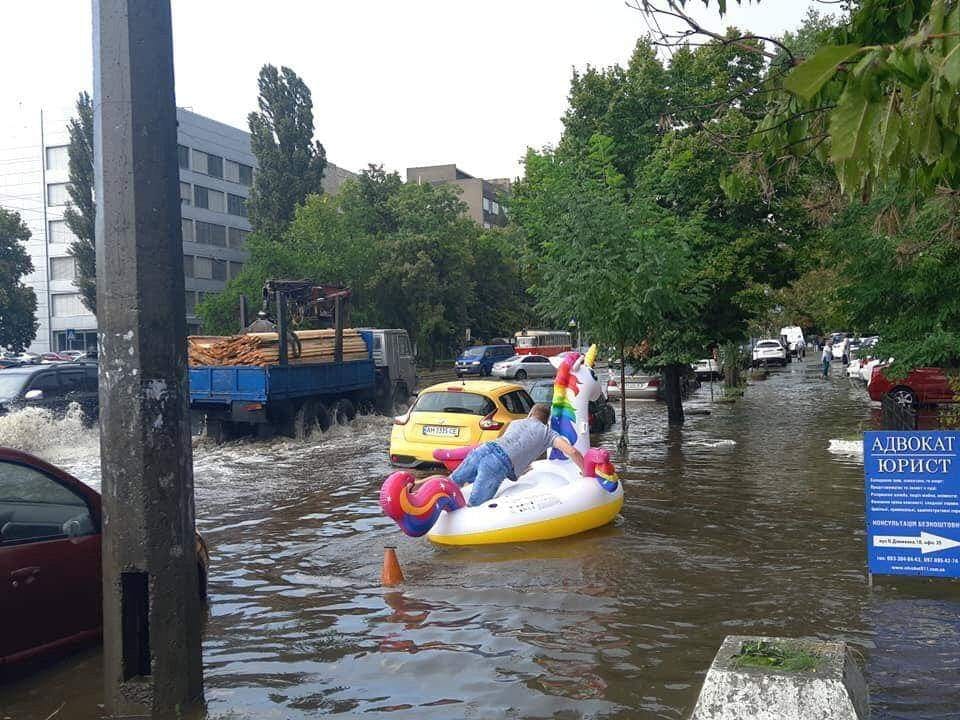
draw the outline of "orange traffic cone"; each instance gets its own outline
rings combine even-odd
[[[384,554],[383,567],[381,577],[381,584],[388,587],[398,585],[404,581],[404,577],[396,554],[395,547],[387,545],[384,549]]]

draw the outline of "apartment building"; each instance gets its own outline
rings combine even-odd
[[[24,279],[36,292],[38,332],[30,349],[35,352],[68,349],[88,350],[96,347],[96,319],[83,305],[74,283],[76,267],[67,250],[74,238],[62,217],[67,204],[68,161],[66,124],[73,111],[69,108],[29,112],[21,110],[3,119],[0,142],[0,206],[19,212],[33,234],[26,246],[34,265],[34,272]],[[256,166],[248,133],[183,108],[178,108],[178,150],[184,263],[186,313],[189,333],[200,333],[200,322],[194,309],[209,294],[222,291],[227,281],[240,272],[248,256],[244,246],[251,229],[247,216],[247,201]],[[353,174],[329,163],[324,180],[324,191],[333,194]]]
[[[509,179],[485,179],[477,178],[461,170],[455,164],[413,167],[407,169],[407,183],[449,184],[458,187],[461,192],[461,199],[468,205],[468,215],[483,227],[504,226],[507,221],[506,212],[501,203],[503,196],[509,193],[511,185]]]

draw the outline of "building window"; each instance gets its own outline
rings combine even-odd
[[[239,165],[237,162],[226,159],[224,162],[224,179],[235,183],[239,183]]]
[[[69,196],[66,183],[53,183],[47,185],[47,201],[48,205],[64,205],[69,201]]]
[[[81,300],[81,296],[77,293],[71,294],[55,294],[51,296],[52,302],[52,312],[55,317],[67,317],[85,315],[91,314],[84,307]]]
[[[240,163],[239,166],[239,183],[250,188],[253,182],[253,169],[251,166]]]
[[[239,276],[243,269],[243,263],[231,261],[229,263],[229,278],[234,279]]]
[[[185,303],[186,313],[189,315],[195,315],[196,303],[196,293],[192,291],[185,291]]]
[[[207,154],[194,148],[192,151],[192,170],[199,173],[207,174]]]
[[[194,272],[194,256],[185,254],[183,257],[183,261],[184,273],[185,277],[190,278],[195,277]]]
[[[212,260],[211,258],[196,256],[194,259],[194,277],[197,279],[213,279]]]
[[[46,169],[52,171],[60,171],[67,170],[69,161],[68,146],[62,146],[46,147]]]
[[[237,249],[244,249],[249,232],[238,228],[230,227],[228,230],[229,247]]]
[[[483,196],[482,201],[482,207],[483,211],[488,212],[490,212],[490,202],[488,198]]]
[[[490,212],[496,215],[499,215],[500,209],[499,203],[495,201],[491,201],[490,206],[491,208]]]
[[[227,194],[227,211],[229,214],[247,217],[246,198],[232,194]]]
[[[225,226],[201,221],[196,221],[196,242],[199,243],[218,246],[222,247],[226,246],[226,230]]]
[[[227,280],[227,261],[214,259],[212,261],[212,280],[225,281]]]
[[[191,185],[188,183],[180,181],[180,192],[181,204],[189,206],[192,204],[192,200]]]
[[[194,242],[195,239],[194,234],[194,224],[192,220],[185,218],[181,218],[182,230],[182,240],[186,242]]]
[[[48,222],[48,243],[71,243],[78,238],[72,233],[64,220],[54,220]]]
[[[219,178],[223,178],[223,158],[219,156],[208,154],[207,157],[207,174],[213,177]]]
[[[177,144],[178,158],[178,164],[180,169],[185,169],[189,170],[190,165],[189,160],[190,151],[188,147]]]
[[[194,185],[194,203],[196,207],[202,208],[221,213],[225,212],[225,202],[224,193],[197,185]]]
[[[65,257],[54,257],[50,258],[50,274],[51,280],[74,280],[76,276],[76,261],[72,256]]]

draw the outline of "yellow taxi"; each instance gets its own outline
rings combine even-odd
[[[392,429],[389,456],[391,464],[402,467],[413,467],[437,462],[433,456],[433,450],[479,444],[501,437],[510,421],[525,418],[534,404],[524,387],[515,383],[488,381],[452,381],[436,384],[424,389],[406,414],[396,417]]]

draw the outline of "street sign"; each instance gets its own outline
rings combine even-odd
[[[71,329],[67,329],[69,330],[66,330],[66,340],[69,342],[73,342],[75,339],[75,330]]]
[[[884,431],[864,433],[864,455],[868,562],[870,574],[960,577],[960,433],[935,431]]]

